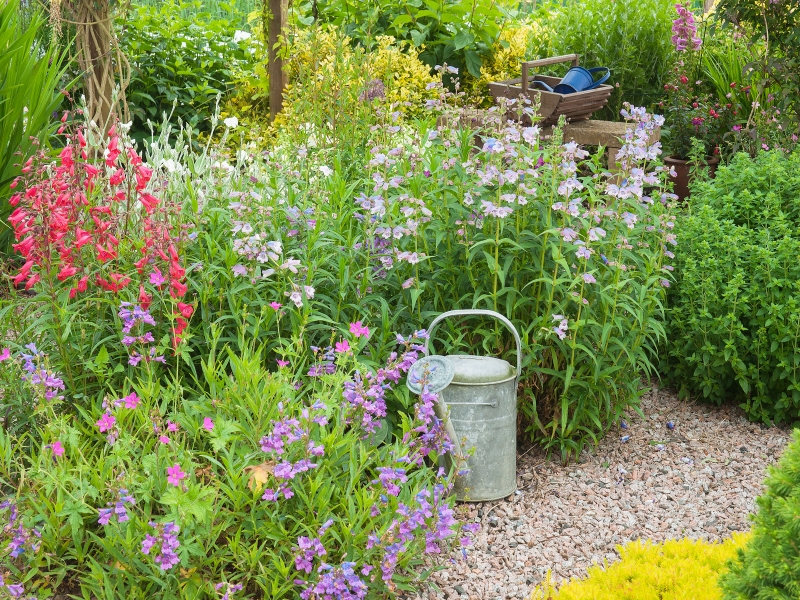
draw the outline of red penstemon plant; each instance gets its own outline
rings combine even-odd
[[[156,196],[158,184],[153,171],[139,155],[120,127],[114,126],[106,134],[79,120],[69,121],[65,112],[59,133],[64,136],[65,145],[55,160],[42,151],[27,161],[20,176],[12,184],[13,194],[9,201],[15,208],[9,219],[15,235],[14,249],[25,261],[13,279],[14,284],[46,293],[55,302],[66,289],[71,300],[93,287],[97,291],[117,294],[127,289],[138,296],[137,301],[147,310],[156,294],[167,302],[173,323],[173,343],[177,345],[193,311],[192,304],[181,302],[187,291],[181,257],[182,240],[179,205],[162,201]]]

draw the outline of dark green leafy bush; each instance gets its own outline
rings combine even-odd
[[[800,551],[796,542],[800,536],[800,431],[795,430],[793,442],[789,445],[778,465],[769,468],[769,474],[765,482],[766,491],[757,501],[759,511],[753,518],[753,536],[746,548],[737,550],[737,558],[730,563],[730,570],[719,580],[725,600],[748,600],[756,598],[783,599],[789,600],[800,597]]]
[[[800,156],[775,151],[760,153],[754,161],[747,154],[738,154],[729,166],[720,168],[716,180],[698,184],[693,193],[689,216],[679,222],[677,264],[680,277],[669,298],[667,329],[668,349],[661,366],[661,374],[680,386],[684,394],[698,395],[717,403],[730,399],[739,403],[751,419],[795,422],[800,419],[800,239]]]
[[[237,34],[235,22],[214,18],[208,13],[196,12],[190,16],[183,16],[192,7],[198,8],[200,3],[171,0],[158,7],[143,6],[132,8],[125,21],[119,25],[121,46],[132,66],[132,77],[126,92],[134,123],[134,131],[147,132],[147,119],[160,124],[163,112],[169,114],[174,109],[174,116],[196,129],[207,130],[214,111],[217,95],[224,95],[231,90],[234,70],[252,60],[241,33]]]
[[[467,71],[476,78],[480,77],[481,66],[490,53],[492,46],[500,35],[502,22],[510,15],[499,3],[489,0],[447,0],[443,1],[419,0],[402,1],[346,0],[323,0],[304,4],[300,9],[308,15],[300,20],[310,24],[316,16],[321,23],[330,23],[341,26],[346,34],[358,43],[369,47],[375,43],[377,35],[390,35],[399,40],[411,42],[415,48],[424,48],[419,57],[432,67],[444,63]]]
[[[611,69],[611,82],[620,85],[612,95],[606,108],[595,114],[596,118],[620,120],[620,111],[625,100],[637,106],[653,106],[663,93],[663,83],[668,74],[673,48],[670,38],[674,12],[672,0],[590,0],[583,2],[570,2],[552,14],[553,55],[576,53],[581,54],[581,64],[587,66],[605,66]]]

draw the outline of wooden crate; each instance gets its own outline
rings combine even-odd
[[[569,94],[561,94],[531,87],[533,81],[542,81],[553,88],[561,82],[561,78],[537,75],[529,79],[529,67],[536,67],[570,61],[574,67],[578,65],[579,55],[573,54],[522,63],[522,77],[505,81],[489,83],[490,92],[496,101],[500,98],[516,99],[523,95],[534,101],[538,96],[540,104],[538,115],[542,118],[541,125],[546,126],[554,125],[562,114],[571,122],[588,119],[594,112],[601,109],[606,105],[613,90],[613,86],[603,84],[593,89]],[[508,117],[514,119],[517,115],[517,111],[509,110]]]

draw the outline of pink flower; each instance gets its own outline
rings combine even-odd
[[[167,431],[172,432],[177,432],[179,428],[177,424],[173,422],[168,420],[167,423]]]
[[[159,436],[159,440],[162,444],[166,445],[170,443],[170,438],[164,435]]]
[[[350,346],[347,340],[344,340],[340,342],[336,342],[335,347],[335,351],[338,353],[342,354],[347,352],[350,350]]]
[[[150,275],[149,279],[151,284],[157,287],[159,287],[165,283],[166,283],[166,280],[161,272],[158,268],[154,268],[153,272]]]
[[[122,399],[126,408],[131,409],[136,409],[140,402],[140,400],[135,392],[133,392]]]
[[[269,306],[274,310],[277,311],[282,307],[282,304],[272,301]]]
[[[11,357],[10,350],[9,348],[4,348],[0,354],[0,362],[7,360]]]
[[[209,431],[213,430],[214,426],[214,421],[210,418],[206,417],[203,421],[203,428]]]
[[[178,487],[182,479],[186,478],[186,473],[182,471],[180,465],[177,463],[167,469],[168,478],[168,482],[174,486]]]
[[[65,452],[65,449],[60,441],[56,440],[50,447],[52,451],[54,456],[59,457],[63,456]]]
[[[350,324],[349,329],[350,333],[354,335],[357,338],[363,336],[368,337],[370,333],[368,328],[362,325],[361,320]]]
[[[101,433],[105,432],[112,429],[116,421],[115,417],[109,413],[105,413],[96,423],[96,425]]]

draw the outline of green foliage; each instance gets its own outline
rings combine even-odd
[[[51,116],[60,106],[63,98],[59,86],[64,84],[61,79],[65,72],[66,56],[53,47],[45,47],[40,43],[39,34],[47,25],[41,13],[36,12],[30,15],[25,24],[20,22],[19,0],[11,0],[0,5],[0,73],[4,73],[0,81],[0,200],[3,205],[0,212],[3,230],[0,234],[3,246],[9,243],[6,219],[11,210],[5,201],[9,195],[9,185],[19,173],[20,166],[36,149],[30,138],[39,137],[46,145],[48,133],[55,130]]]
[[[199,1],[170,0],[155,6],[139,6],[131,8],[123,21],[117,24],[120,34],[120,45],[132,66],[132,77],[126,93],[137,138],[149,134],[148,120],[160,125],[164,114],[171,115],[197,130],[208,131],[218,97],[226,95],[231,89],[235,70],[251,64],[252,56],[243,40],[235,41],[236,23],[197,11],[201,5]]]
[[[800,431],[795,430],[792,441],[786,448],[782,457],[776,466],[770,466],[768,475],[764,483],[766,490],[757,500],[758,512],[751,518],[753,522],[752,538],[743,549],[738,549],[736,557],[729,562],[729,571],[720,579],[724,600],[749,600],[755,598],[790,600],[800,596],[800,553],[797,542],[800,531]]]
[[[611,197],[596,156],[587,161],[580,150],[554,142],[540,143],[533,130],[501,129],[487,122],[481,135],[502,140],[502,144],[472,150],[472,124],[435,129],[431,119],[409,126],[375,100],[372,117],[355,130],[338,124],[349,115],[337,112],[314,121],[312,126],[282,132],[269,164],[247,163],[250,180],[234,178],[219,191],[207,193],[204,223],[190,261],[206,265],[196,281],[205,323],[221,322],[231,313],[273,314],[269,303],[282,302],[299,286],[311,286],[314,293],[263,330],[248,335],[268,335],[276,355],[305,337],[324,347],[341,322],[360,320],[374,324],[384,344],[404,325],[424,329],[436,314],[454,308],[491,308],[507,315],[524,335],[525,392],[520,403],[527,416],[530,434],[567,460],[597,439],[640,394],[640,375],[651,367],[647,357],[662,333],[659,318],[668,276],[662,252],[670,237],[663,224],[670,220],[660,204],[652,210],[633,200]],[[445,335],[445,350],[501,354],[513,346],[505,333],[490,322],[463,321]],[[282,254],[267,265],[243,249],[254,234],[261,240],[281,241]],[[489,206],[513,213],[505,218],[485,214]],[[589,260],[580,258],[578,242],[591,245]],[[287,259],[298,261],[296,274],[287,270]],[[569,163],[575,159],[579,175],[572,179]],[[583,202],[571,197],[573,185],[580,189]],[[401,401],[390,415],[406,410]],[[311,363],[297,362],[298,369],[307,369]],[[567,228],[580,233],[577,242]],[[236,335],[228,325],[224,335]]]
[[[479,78],[481,74],[481,66],[490,55],[491,48],[499,37],[504,21],[512,15],[502,4],[491,0],[410,0],[377,1],[373,0],[323,0],[304,3],[300,10],[306,16],[299,19],[309,25],[315,18],[324,23],[331,23],[342,27],[344,33],[358,43],[371,48],[377,36],[390,35],[399,40],[407,41],[420,50],[420,58],[431,67],[446,63]]]
[[[674,12],[672,0],[590,0],[578,2],[568,2],[553,11],[547,19],[551,22],[553,55],[576,53],[581,56],[581,65],[586,67],[605,66],[611,69],[610,84],[618,84],[605,109],[594,114],[596,119],[621,120],[620,111],[626,101],[637,106],[654,106],[663,94],[663,85],[668,75],[673,49],[670,39]]]
[[[730,399],[739,403],[752,420],[797,422],[800,418],[800,294],[800,238],[797,233],[800,222],[800,153],[762,152],[754,160],[744,153],[736,155],[730,165],[720,167],[715,180],[699,183],[692,192],[689,214],[678,222],[678,258],[676,267],[681,275],[670,293],[666,330],[669,343],[659,371],[686,394],[697,395],[717,403]]]
[[[774,85],[779,87],[780,91],[777,97],[781,109],[792,116],[794,129],[800,128],[800,55],[800,3],[796,0],[784,0],[760,2],[754,2],[750,0],[721,0],[717,8],[718,13],[727,20],[735,24],[748,26],[754,43],[765,43],[765,54],[754,62],[762,75],[757,85],[761,89]]]
[[[5,584],[22,583],[28,593],[44,597],[65,592],[87,598],[220,598],[214,584],[221,582],[244,585],[243,598],[295,599],[303,587],[294,581],[316,579],[309,571],[324,562],[338,569],[349,560],[375,597],[390,597],[396,590],[407,590],[428,572],[421,565],[426,548],[426,532],[450,532],[452,501],[443,494],[447,479],[411,456],[405,464],[397,460],[408,456],[419,434],[410,431],[420,422],[403,421],[406,441],[372,445],[341,391],[346,371],[296,387],[285,375],[264,370],[261,344],[242,341],[234,347],[215,347],[199,364],[199,381],[159,380],[149,368],[117,390],[109,388],[106,400],[87,403],[75,413],[63,413],[63,404],[34,395],[39,428],[20,438],[0,429],[0,521],[0,556]],[[159,548],[143,553],[146,536],[155,534],[155,524],[178,524],[177,567],[161,569],[155,561]],[[299,465],[309,457],[314,464],[288,481],[292,493],[273,501],[262,497],[266,490],[278,488],[280,465]],[[264,453],[264,436],[278,435],[277,422],[300,434],[297,443],[285,435],[281,455]],[[320,539],[326,553],[313,553],[307,574],[295,561],[303,537]],[[393,569],[391,544],[398,541],[404,507],[421,520],[408,525],[411,535],[404,538]],[[382,467],[403,471],[395,494],[378,482]],[[20,368],[13,360],[0,363],[0,379],[19,382]],[[102,431],[97,424],[105,413],[117,419],[110,431]],[[180,481],[169,481],[168,470],[178,466]],[[17,555],[11,540],[28,540]],[[394,572],[394,577],[384,582],[381,567]],[[100,522],[104,510],[113,511],[106,525]],[[22,385],[21,392],[32,397],[31,385]],[[430,510],[423,516],[416,512],[427,502]]]
[[[747,541],[750,536],[735,533],[733,538],[721,543],[711,543],[701,540],[669,540],[657,544],[640,540],[618,547],[621,563],[590,566],[587,578],[569,581],[558,590],[548,581],[534,591],[530,600],[719,600],[723,597],[716,581],[726,569],[726,564]]]

